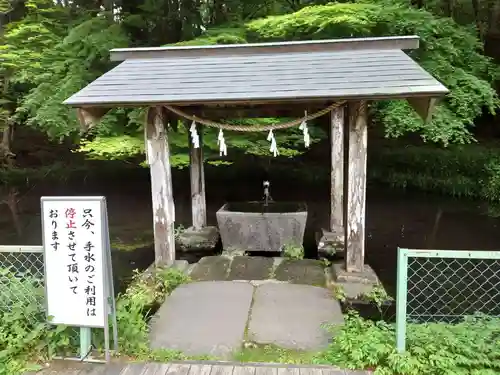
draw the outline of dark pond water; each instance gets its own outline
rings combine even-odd
[[[396,272],[396,255],[398,247],[467,250],[495,250],[500,248],[500,220],[487,215],[485,205],[480,203],[446,198],[438,196],[408,193],[388,189],[369,187],[367,194],[366,258],[390,292],[394,291]],[[20,207],[23,235],[19,239],[14,231],[9,212],[5,206],[0,206],[0,244],[5,245],[16,244],[41,245],[40,213],[39,202],[42,195],[103,195],[107,197],[111,237],[116,249],[113,253],[113,267],[118,288],[129,279],[132,269],[144,269],[154,260],[152,245],[152,217],[148,175],[142,172],[137,176],[131,176],[127,181],[94,181],[86,184],[56,185],[35,187],[21,197]],[[328,223],[329,189],[328,183],[323,184],[302,182],[298,179],[287,179],[276,177],[271,179],[271,195],[275,201],[288,202],[292,201],[305,202],[308,208],[308,221],[305,238],[306,257],[315,257],[314,231]],[[227,201],[254,201],[263,198],[262,181],[242,173],[240,177],[230,181],[207,177],[207,204],[209,224],[216,225],[215,212]],[[191,213],[188,174],[185,170],[174,177],[174,192],[176,199],[176,223],[189,226]],[[188,261],[197,261],[197,256],[189,256]]]

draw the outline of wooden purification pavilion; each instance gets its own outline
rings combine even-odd
[[[80,121],[87,127],[97,122],[112,107],[149,107],[145,135],[147,159],[150,166],[154,225],[155,256],[157,264],[169,264],[175,260],[174,226],[175,216],[167,126],[181,117],[185,119],[206,119],[221,121],[228,118],[273,117],[303,118],[305,112],[314,114],[331,107],[331,195],[329,233],[344,233],[345,253],[345,272],[350,273],[362,273],[364,268],[367,143],[367,103],[374,100],[393,99],[406,99],[425,122],[429,119],[436,101],[449,91],[423,69],[402,50],[418,49],[420,39],[416,36],[365,38],[256,44],[113,49],[110,58],[120,64],[65,101],[69,105],[77,108]],[[190,141],[192,212],[193,228],[198,231],[207,225],[202,147],[194,148]]]

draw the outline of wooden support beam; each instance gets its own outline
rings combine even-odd
[[[421,98],[417,97],[412,98],[407,99],[408,102],[422,119],[426,123],[431,120],[434,108],[437,103],[438,99],[430,97],[423,97]]]
[[[197,131],[199,138],[199,148],[194,148],[191,135],[188,131],[189,152],[190,158],[190,171],[191,193],[192,223],[193,229],[198,231],[207,225],[207,216],[205,192],[204,165],[203,164],[203,127],[198,125],[197,126]],[[190,123],[185,123],[188,128],[190,128]]]
[[[154,233],[155,263],[157,266],[162,265],[170,265],[174,263],[175,259],[175,242],[174,233],[175,211],[172,184],[172,178],[170,160],[170,153],[165,121],[164,113],[161,107],[151,107],[148,111],[145,133],[147,160],[150,166]]]
[[[101,107],[87,107],[83,108],[77,108],[77,115],[79,122],[81,126],[81,133],[85,133],[99,122],[104,115],[109,111],[109,108]]]
[[[330,137],[331,149],[331,183],[330,206],[330,231],[335,232],[343,227],[344,205],[344,107],[342,106],[335,109],[331,112],[331,133]]]
[[[365,224],[366,202],[366,187],[367,143],[367,137],[368,133],[367,124],[367,105],[366,101],[349,102],[348,107],[349,134],[347,192],[347,208],[345,228],[345,268],[347,272],[363,272],[365,252]]]

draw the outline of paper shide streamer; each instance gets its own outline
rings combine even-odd
[[[200,144],[199,135],[197,131],[196,121],[193,121],[190,128],[190,132],[193,145],[194,148],[196,149],[200,147]]]
[[[309,148],[310,144],[310,136],[308,131],[307,122],[307,111],[305,111],[304,119],[300,125],[299,128],[303,133],[304,143],[306,148]]]
[[[224,137],[223,131],[221,128],[218,135],[218,140],[217,142],[219,146],[220,156],[227,156],[227,146]]]
[[[302,130],[305,147],[309,149],[310,143],[310,137],[307,124],[307,111],[304,112],[304,117],[298,129]],[[220,156],[227,156],[227,145],[224,136],[223,129],[219,128],[217,143],[219,146],[219,152]],[[199,135],[197,131],[197,126],[196,121],[193,120],[190,129],[191,138],[194,148],[200,148],[200,140]],[[274,135],[272,128],[268,134],[267,139],[270,143],[270,147],[269,151],[276,157],[279,155],[279,151],[277,145],[276,139]]]
[[[276,140],[274,135],[273,130],[270,130],[268,135],[267,140],[271,142],[270,151],[273,155],[275,157],[279,155],[279,152],[277,146]]]

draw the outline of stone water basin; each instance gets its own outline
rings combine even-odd
[[[224,250],[230,252],[234,251],[261,252],[280,252],[284,245],[292,244],[302,246],[307,218],[307,204],[300,202],[269,202],[267,206],[262,202],[235,202],[224,204],[216,213],[219,230]]]

